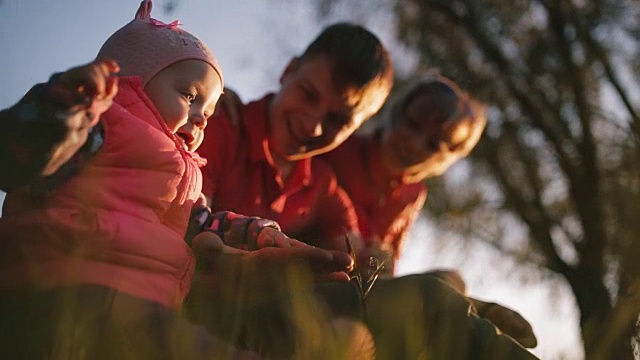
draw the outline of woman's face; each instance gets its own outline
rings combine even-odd
[[[385,129],[381,146],[382,160],[385,166],[394,174],[404,176],[405,181],[412,182],[421,181],[428,177],[440,175],[450,167],[455,161],[464,156],[461,152],[464,142],[472,133],[470,116],[463,116],[459,119],[455,119],[460,110],[458,106],[465,106],[454,96],[436,96],[432,93],[423,93],[415,96],[406,105],[404,109],[397,112]]]

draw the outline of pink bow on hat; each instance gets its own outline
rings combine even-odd
[[[172,22],[168,24],[165,23],[156,19],[150,18],[150,21],[154,26],[159,27],[165,27],[169,29],[174,29],[178,27],[179,25],[183,25],[178,21],[180,20],[175,20]]]
[[[151,18],[150,14],[152,5],[151,0],[144,0],[140,4],[135,16],[135,19],[118,30],[107,39],[100,50],[97,57],[103,59],[112,59],[118,62],[121,70],[118,76],[141,76],[143,87],[154,76],[163,69],[179,61],[194,59],[203,61],[211,65],[218,74],[222,82],[222,73],[215,57],[208,47],[196,37],[188,32],[179,28],[180,22],[174,21],[168,24],[158,20]]]

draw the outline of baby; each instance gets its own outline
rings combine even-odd
[[[222,91],[222,75],[216,59],[209,49],[194,36],[178,28],[176,24],[164,24],[149,17],[150,3],[144,1],[135,19],[112,35],[102,47],[96,61],[52,77],[49,83],[33,89],[27,97],[8,111],[16,117],[14,124],[40,125],[44,128],[63,125],[47,120],[67,117],[66,124],[78,122],[67,138],[50,152],[56,160],[49,162],[41,173],[43,177],[20,188],[9,187],[0,228],[0,238],[3,248],[11,257],[2,262],[2,278],[16,286],[51,288],[81,284],[100,285],[174,308],[180,304],[188,288],[194,260],[183,238],[192,207],[200,196],[201,176],[198,167],[205,161],[192,152],[201,142],[207,117],[211,114]],[[39,145],[38,139],[29,139],[28,129],[38,126],[25,126],[27,138],[13,137],[27,146]],[[110,75],[120,69],[118,79]]]
[[[0,187],[8,193],[0,222],[0,281],[1,353],[8,358],[205,358],[253,355],[238,351],[209,335],[200,327],[188,322],[177,312],[189,290],[196,260],[184,237],[191,212],[201,193],[200,167],[206,162],[193,152],[203,140],[203,131],[223,89],[222,72],[214,55],[198,38],[179,28],[179,23],[165,24],[150,17],[151,1],[142,2],[134,20],[115,32],[103,45],[95,61],[52,76],[48,83],[36,85],[20,102],[0,113],[0,164],[6,169],[0,177]]]
[[[236,246],[257,252],[239,250],[233,262],[241,266],[251,264],[276,269],[298,259],[314,266],[316,273],[343,278],[352,258],[309,247],[283,235],[275,222],[228,213],[211,214],[202,207],[200,168],[206,161],[193,152],[203,140],[203,131],[223,89],[223,75],[214,55],[199,39],[179,28],[178,21],[166,24],[150,17],[151,1],[144,0],[134,20],[113,34],[103,45],[95,61],[53,76],[48,83],[36,85],[20,102],[0,113],[0,167],[12,170],[0,173],[0,188],[8,192],[0,225],[0,285],[4,291],[0,295],[0,353],[9,358],[208,358],[256,358],[254,353],[240,351],[209,335],[204,329],[185,320],[178,311],[190,288],[196,261],[193,250],[211,254],[221,237]],[[275,255],[262,247],[286,247]],[[213,255],[231,250],[215,248]],[[190,219],[196,230],[187,232]]]

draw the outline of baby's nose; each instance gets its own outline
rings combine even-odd
[[[199,114],[195,114],[190,117],[190,122],[200,129],[204,129],[206,127],[207,123],[207,117],[202,113],[197,113]]]

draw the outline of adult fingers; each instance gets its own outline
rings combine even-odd
[[[287,250],[293,253],[298,253],[304,256],[313,273],[318,274],[328,274],[336,272],[341,272],[352,271],[354,264],[354,260],[347,254],[340,251],[319,249],[314,247],[292,247]]]
[[[248,252],[225,245],[220,237],[216,233],[205,231],[195,236],[192,241],[192,248],[200,264],[201,262],[203,267],[207,271],[215,269],[236,269],[241,262],[243,258]]]
[[[290,247],[309,247],[310,245],[289,237],[285,234],[277,229],[270,227],[264,227],[259,233],[257,239],[257,244],[258,248],[271,247],[287,248]]]
[[[350,276],[345,272],[332,272],[334,273],[324,274],[320,274],[315,277],[317,281],[338,282],[349,282],[350,280]]]
[[[354,259],[348,254],[344,252],[335,250],[328,251],[332,254],[333,258],[332,260],[335,265],[336,266],[341,268],[340,272],[341,271],[349,271],[353,270],[354,264]]]
[[[478,308],[478,315],[490,321],[495,325],[504,333],[510,336],[524,347],[529,348],[537,347],[537,339],[529,322],[517,312],[499,304],[489,302],[485,302],[475,299],[471,299],[472,303]]]
[[[97,61],[85,65],[72,68],[60,75],[59,80],[62,85],[73,92],[92,97],[99,93],[103,93],[105,86],[105,80],[108,75],[107,69],[110,67],[105,63]]]
[[[265,272],[277,271],[281,271],[293,266],[304,266],[308,268],[311,273],[316,279],[341,281],[348,281],[348,275],[344,272],[349,270],[353,265],[353,259],[346,254],[335,251],[329,251],[309,246],[305,247],[297,247],[281,248],[269,247],[249,252],[247,260],[251,262],[255,268],[261,269]]]
[[[98,60],[87,66],[87,73],[79,73],[80,78],[77,80],[82,82],[78,89],[80,93],[93,100],[95,99],[99,100],[112,99],[117,92],[117,79],[112,75],[119,71],[119,66],[115,61],[107,60]]]

